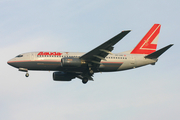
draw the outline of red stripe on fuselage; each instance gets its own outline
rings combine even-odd
[[[117,63],[121,64],[124,62],[100,62],[103,63],[112,63],[119,64]]]
[[[14,63],[27,62],[61,62],[61,60],[23,60],[21,61],[8,61],[8,63]],[[114,64],[112,63],[117,64],[122,64],[124,62],[100,62],[103,63],[111,63]]]
[[[12,63],[23,62],[62,62],[59,60],[23,60],[21,61],[8,61],[8,63]]]

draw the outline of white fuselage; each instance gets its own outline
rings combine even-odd
[[[78,58],[84,54],[86,53],[68,52],[61,52],[61,55],[55,54],[52,53],[60,53],[58,52],[43,52],[49,54],[38,54],[41,52],[32,52],[28,53],[25,53],[18,56],[8,61],[8,64],[12,65],[13,67],[26,69],[31,70],[39,70],[56,71],[77,72],[81,72],[85,69],[83,67],[73,68],[63,68],[63,66],[61,64],[61,59],[64,58]],[[142,66],[149,64],[153,64],[158,60],[156,59],[145,59],[144,56],[146,55],[130,54],[119,53],[117,54],[112,54],[114,55],[109,54],[105,59],[107,60],[101,60],[99,68],[99,71],[94,71],[97,72],[103,72],[118,71],[130,69]]]
[[[12,59],[8,61],[8,64],[19,69],[19,71],[23,71],[26,72],[25,76],[28,77],[29,75],[28,70],[36,70],[53,71],[53,80],[58,81],[70,81],[75,78],[80,78],[85,85],[89,80],[93,80],[94,73],[101,72],[110,72],[126,70],[143,66],[150,64],[154,65],[157,61],[160,55],[170,48],[173,44],[167,46],[156,51],[159,35],[161,24],[154,24],[152,27],[137,45],[135,48],[129,51],[115,54],[111,53],[114,48],[114,45],[118,42],[130,32],[130,30],[123,31],[105,42],[97,47],[86,53],[68,52],[33,52],[21,54]]]

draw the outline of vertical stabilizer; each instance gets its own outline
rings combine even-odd
[[[160,31],[160,29],[161,25],[159,24],[154,24],[152,27],[142,39],[138,44],[131,52],[131,54],[150,54],[156,51],[158,39]]]

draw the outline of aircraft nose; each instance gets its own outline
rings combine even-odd
[[[13,66],[13,59],[12,59],[8,61],[7,60],[7,64],[10,64],[8,65]]]
[[[13,67],[18,68],[19,68],[19,64],[17,60],[15,59],[17,58],[12,58],[14,59],[9,59],[11,60],[7,61],[7,65],[8,64]]]
[[[11,65],[11,60],[10,60],[6,62],[8,63],[7,64]]]

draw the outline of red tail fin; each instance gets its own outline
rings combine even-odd
[[[150,54],[156,51],[158,39],[159,34],[161,25],[159,24],[154,24],[152,27],[142,39],[138,44],[131,52],[131,54]]]

